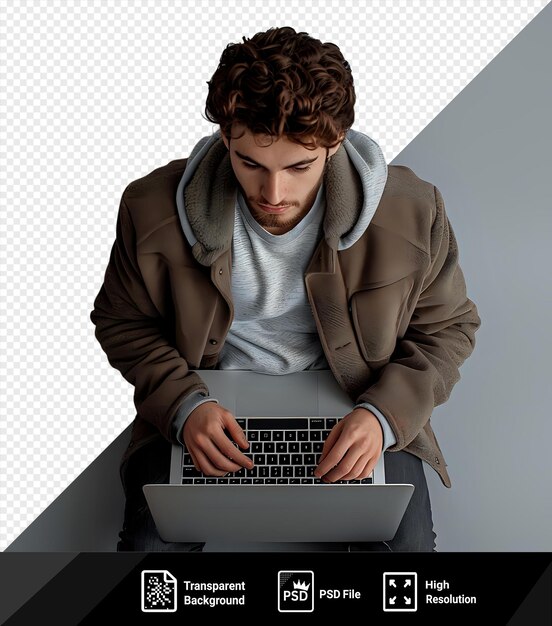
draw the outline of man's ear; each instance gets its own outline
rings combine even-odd
[[[330,160],[328,159],[335,154],[341,146],[345,138],[345,134],[344,133],[340,136],[339,143],[331,148],[328,149],[327,154],[326,160]]]
[[[221,128],[221,137],[227,149],[229,149],[229,141],[227,137],[224,134]]]
[[[344,138],[345,140],[345,136],[343,133],[339,139],[339,143],[331,148],[328,149],[328,154],[327,158],[329,159],[332,156],[341,148],[341,143],[342,145]]]

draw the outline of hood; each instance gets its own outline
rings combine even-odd
[[[222,140],[219,128],[213,135],[201,139],[192,150],[177,189],[176,200],[181,226],[196,259],[203,265],[209,266],[231,246],[238,185],[233,172],[228,151]],[[324,179],[326,194],[326,209],[323,226],[325,238],[330,246],[342,250],[349,248],[362,236],[369,224],[379,204],[387,179],[387,165],[383,154],[378,144],[368,136],[350,129],[339,149],[329,160]]]

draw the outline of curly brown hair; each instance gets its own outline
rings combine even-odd
[[[249,39],[243,36],[243,43],[228,44],[223,52],[217,69],[208,83],[209,89],[204,112],[208,120],[220,125],[222,133],[230,139],[233,122],[243,123],[252,133],[271,135],[273,140],[284,136],[311,149],[321,147],[331,148],[339,143],[354,122],[354,107],[356,99],[351,68],[336,44],[324,43],[290,27],[281,27],[258,33]]]

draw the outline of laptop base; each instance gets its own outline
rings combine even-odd
[[[357,542],[388,541],[394,537],[414,490],[412,484],[362,485],[211,485],[198,487],[193,485],[150,484],[142,487],[161,539],[171,542],[203,542],[212,541],[235,542]],[[327,497],[319,498],[321,490]]]

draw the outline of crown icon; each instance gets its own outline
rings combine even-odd
[[[296,581],[298,582],[293,582],[293,585],[294,589],[305,590],[303,591],[308,591],[310,586],[310,583],[303,582],[301,581]]]

